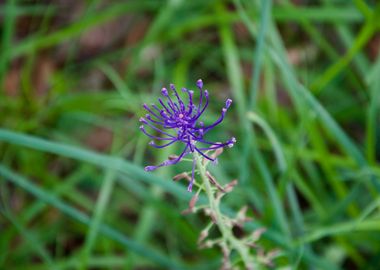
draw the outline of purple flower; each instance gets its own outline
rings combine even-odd
[[[191,153],[197,152],[205,158],[216,163],[217,160],[207,155],[207,151],[225,147],[232,147],[237,140],[233,137],[224,143],[216,142],[211,142],[204,139],[205,134],[223,121],[226,113],[232,102],[231,98],[227,100],[219,118],[213,124],[206,126],[199,119],[206,109],[209,103],[209,94],[207,90],[203,90],[203,83],[200,78],[196,84],[200,92],[198,104],[194,103],[194,92],[185,88],[181,90],[187,94],[186,103],[181,99],[173,84],[170,84],[170,92],[166,88],[162,88],[161,93],[165,97],[166,101],[159,98],[160,107],[152,103],[150,107],[144,103],[143,107],[148,113],[145,117],[141,117],[140,121],[143,125],[140,126],[140,130],[149,137],[154,139],[148,144],[156,148],[163,148],[178,142],[184,143],[184,149],[180,155],[169,159],[156,166],[149,166],[145,167],[145,171],[152,171],[160,167],[177,164],[182,158]],[[195,160],[193,157],[192,177],[187,190],[191,192],[194,180]],[[151,131],[160,133],[163,137],[150,134],[146,131],[145,126],[149,127]],[[159,145],[153,140],[160,141]]]

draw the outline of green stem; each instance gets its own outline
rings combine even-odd
[[[249,252],[247,246],[236,238],[234,236],[231,229],[224,223],[224,218],[221,212],[219,207],[219,203],[215,197],[211,185],[207,176],[206,175],[206,165],[202,164],[202,158],[194,151],[194,157],[204,185],[209,202],[209,206],[215,217],[215,222],[222,235],[223,240],[227,247],[230,247],[238,252],[242,259],[247,269],[253,269],[253,263],[250,257]]]

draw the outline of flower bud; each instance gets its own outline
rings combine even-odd
[[[227,99],[226,102],[226,108],[228,109],[232,103],[232,100],[231,99]]]
[[[161,93],[163,94],[161,95],[168,96],[168,92],[166,88],[162,88]]]
[[[203,87],[203,82],[200,78],[199,80],[197,80],[196,84],[199,89],[202,89]]]
[[[155,166],[147,166],[143,169],[148,172],[151,171],[155,170],[157,167]]]

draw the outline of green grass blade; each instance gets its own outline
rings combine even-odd
[[[42,189],[27,179],[11,171],[2,165],[0,165],[0,174],[7,180],[27,191],[39,199],[56,208],[71,218],[79,222],[89,226],[91,222],[90,218],[83,213],[67,204],[53,195],[52,195],[47,191]],[[118,242],[130,250],[135,252],[149,259],[162,266],[172,269],[178,269],[180,266],[165,256],[146,246],[143,246],[138,243],[131,240],[123,234],[106,225],[102,224],[98,226],[101,233]]]

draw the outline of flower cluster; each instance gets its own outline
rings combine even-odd
[[[154,104],[150,106],[143,104],[144,109],[148,112],[145,117],[141,117],[140,121],[143,125],[139,126],[141,131],[153,140],[149,144],[156,148],[163,148],[178,142],[184,143],[185,147],[180,155],[169,159],[156,166],[149,166],[145,167],[145,171],[152,171],[163,166],[173,165],[179,162],[182,158],[191,153],[197,152],[205,158],[213,162],[217,162],[215,158],[210,157],[207,153],[210,150],[214,150],[224,147],[232,147],[237,140],[233,137],[224,143],[216,142],[211,142],[204,139],[205,134],[223,121],[226,113],[232,102],[232,99],[227,99],[219,117],[213,124],[206,126],[199,119],[205,111],[209,103],[209,94],[207,90],[203,90],[203,82],[199,79],[196,84],[200,92],[197,105],[194,101],[194,91],[182,87],[182,91],[187,94],[187,98],[186,103],[182,100],[173,84],[170,84],[170,92],[166,88],[162,88],[161,93],[166,98],[166,102],[160,98],[158,100],[160,107]],[[191,192],[194,181],[195,159],[193,157],[192,177],[187,190]],[[149,127],[151,131],[160,133],[162,135],[158,136],[150,134],[146,131],[145,126]],[[164,144],[157,144],[154,140],[162,142]]]

